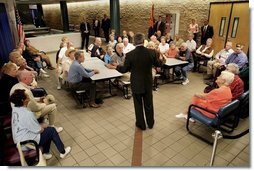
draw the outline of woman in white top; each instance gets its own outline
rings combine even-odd
[[[197,24],[195,19],[192,19],[191,24],[189,24],[188,32],[191,33],[193,33],[194,37],[193,39],[196,43],[197,41],[197,35],[199,31],[199,27],[198,24]]]
[[[169,48],[169,44],[165,42],[167,41],[166,40],[165,36],[162,36],[160,40],[161,40],[161,43],[159,45],[159,49],[161,54],[163,54],[163,56],[166,56],[166,54]]]
[[[33,140],[37,142],[39,146],[42,146],[45,159],[49,159],[52,158],[52,154],[49,153],[51,141],[53,141],[57,148],[60,153],[60,158],[64,158],[71,151],[71,147],[68,147],[64,148],[64,145],[61,140],[59,136],[59,135],[54,127],[48,127],[45,123],[40,125],[36,119],[34,113],[30,111],[27,107],[29,100],[30,102],[29,95],[25,94],[25,90],[21,89],[16,89],[12,95],[10,96],[10,100],[14,105],[12,108],[12,132],[14,143],[16,143],[28,140]]]

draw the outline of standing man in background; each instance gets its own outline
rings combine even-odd
[[[109,42],[109,35],[110,23],[111,25],[110,19],[106,16],[108,15],[104,14],[104,18],[102,19],[102,23],[101,28],[103,29],[104,35],[105,38],[107,43]]]
[[[154,29],[156,33],[158,30],[160,31],[162,36],[166,35],[165,34],[165,24],[162,20],[162,17],[160,16],[159,15],[158,20],[154,25]]]
[[[97,15],[93,21],[93,28],[95,36],[96,37],[100,37],[99,34],[100,24],[100,20],[98,20]]]
[[[130,70],[131,74],[130,79],[133,98],[135,111],[136,121],[136,126],[142,130],[146,130],[146,123],[151,130],[154,125],[154,118],[153,97],[152,90],[153,86],[152,69],[153,66],[159,66],[159,63],[156,58],[156,53],[154,50],[145,48],[144,45],[144,35],[141,33],[137,33],[134,37],[134,43],[136,47],[135,49],[126,54],[125,62],[123,66],[118,65],[116,69],[120,72],[124,73]],[[145,111],[146,122],[145,123],[143,108]]]
[[[206,20],[205,19],[204,24],[201,28],[201,45],[205,45],[208,38],[212,38],[214,34],[213,26],[208,25],[208,20]]]
[[[81,44],[81,49],[84,49],[84,43],[85,45],[86,51],[88,51],[88,49],[89,37],[91,28],[89,22],[88,24],[87,20],[85,16],[83,19],[83,21],[80,25],[81,39],[82,37]]]

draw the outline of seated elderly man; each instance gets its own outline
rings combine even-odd
[[[105,52],[103,48],[101,47],[102,43],[102,42],[100,37],[96,37],[94,43],[89,46],[88,49],[89,53],[91,53],[91,57],[97,57],[102,60],[103,60],[103,58],[105,54]]]
[[[123,48],[123,53],[125,54],[133,50],[134,48],[135,50],[135,46],[131,43],[130,44],[128,38],[123,38],[123,43],[124,47]]]
[[[177,66],[175,69],[176,76],[180,77],[182,74],[183,80],[182,85],[186,85],[190,82],[187,76],[187,71],[191,70],[193,67],[194,66],[193,61],[192,55],[190,51],[187,47],[187,44],[186,43],[182,43],[180,47],[179,52],[176,57],[176,58],[181,60],[189,62],[188,63],[188,64],[182,67],[181,66]]]
[[[225,63],[226,65],[230,63],[234,63],[238,65],[239,66],[239,70],[240,70],[246,67],[248,62],[248,58],[244,52],[242,51],[243,47],[242,45],[238,44],[237,43],[235,51],[226,59]]]
[[[230,103],[232,99],[232,95],[231,91],[229,87],[232,82],[233,82],[234,78],[234,74],[230,72],[226,71],[223,71],[219,77],[218,76],[216,82],[219,88],[217,88],[208,93],[203,93],[195,94],[192,99],[192,104],[194,104],[196,105],[204,108],[217,113],[220,108]],[[212,114],[207,112],[200,109],[198,109],[201,113],[207,117],[212,118],[213,118],[216,116]],[[183,118],[187,119],[187,111],[185,114],[183,113],[176,115],[176,118]],[[189,121],[194,122],[194,121],[191,117]]]
[[[18,89],[24,89],[27,95],[28,93],[30,100],[28,104],[28,108],[33,112],[35,113],[37,119],[40,118],[47,116],[48,116],[49,121],[49,125],[56,128],[57,132],[60,132],[64,129],[61,127],[56,127],[54,126],[55,122],[55,119],[57,111],[56,105],[55,103],[49,104],[48,104],[44,102],[44,98],[41,98],[39,103],[36,99],[35,99],[31,90],[29,86],[30,86],[33,80],[34,76],[32,72],[31,71],[23,70],[18,73],[18,77],[19,83],[15,84],[12,88],[10,92],[10,95],[12,95],[15,90]]]
[[[124,46],[123,43],[118,43],[116,46],[116,50],[115,54],[111,57],[110,63],[105,66],[109,68],[110,69],[116,69],[118,65],[122,66],[124,64],[125,58],[125,53],[123,53]],[[129,82],[130,80],[130,73],[128,72],[126,73],[124,73],[120,79],[121,81],[125,81]]]
[[[55,69],[52,65],[51,61],[50,60],[49,56],[48,56],[43,52],[39,51],[39,50],[32,46],[30,40],[25,40],[24,45],[25,43],[26,49],[26,50],[30,56],[34,57],[38,57],[38,56],[43,60],[46,62],[48,69],[52,70]]]
[[[100,72],[96,69],[91,70],[85,68],[80,64],[83,63],[85,59],[84,54],[82,51],[78,51],[74,53],[75,59],[72,63],[69,70],[68,77],[68,81],[71,89],[76,90],[84,90],[84,89],[90,92],[89,98],[90,96],[90,101],[89,103],[90,107],[97,108],[101,106],[95,103],[96,92],[96,88],[95,83],[91,81],[90,77],[91,77],[95,74],[99,73]]]
[[[194,65],[193,72],[196,72],[197,68],[197,64],[198,65],[200,61],[207,61],[211,59],[213,55],[214,51],[214,49],[212,47],[212,42],[213,42],[211,38],[208,38],[205,45],[202,45],[197,49],[195,54],[193,58],[194,58]]]
[[[215,55],[215,59],[210,61],[208,61],[207,66],[207,77],[204,79],[211,79],[216,76],[215,75],[217,70],[217,69],[223,65],[225,65],[225,62],[228,57],[229,56],[234,52],[232,48],[232,42],[227,42],[225,48],[224,48],[219,52]]]

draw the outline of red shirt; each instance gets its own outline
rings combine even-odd
[[[230,87],[232,95],[232,100],[238,99],[244,92],[244,84],[240,77],[237,75],[235,75],[234,78],[233,82],[231,83],[229,87]]]

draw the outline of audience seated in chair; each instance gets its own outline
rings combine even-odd
[[[109,64],[111,60],[111,58],[114,54],[112,46],[109,44],[106,46],[106,53],[104,57],[104,60],[105,64]]]
[[[151,41],[149,42],[148,43],[147,48],[149,49],[153,49],[155,51],[157,60],[160,66],[164,66],[162,65],[166,63],[166,59],[164,57],[159,51],[155,49],[155,43]],[[157,73],[161,73],[162,71],[162,67],[153,67],[152,69],[152,73],[153,79],[154,81],[155,76]]]
[[[238,65],[239,67],[239,69],[240,71],[246,67],[247,67],[248,62],[248,58],[246,54],[242,51],[243,47],[242,45],[238,44],[236,44],[236,47],[234,52],[226,59],[225,63],[226,65],[230,63],[234,63]]]
[[[234,74],[234,79],[233,81],[229,86],[231,90],[232,96],[232,100],[238,99],[244,92],[244,83],[238,75],[239,71],[239,68],[237,64],[231,63],[229,65],[228,63],[226,70]],[[219,86],[215,83],[217,82],[213,82],[213,84],[209,86],[206,87],[204,91],[205,93],[209,93],[212,90],[218,87]]]
[[[10,101],[14,104],[12,114],[12,134],[14,142],[15,143],[22,142],[28,140],[32,140],[36,141],[39,145],[43,147],[43,151],[45,159],[50,159],[53,155],[49,153],[50,151],[50,147],[51,141],[53,141],[57,148],[60,154],[60,158],[65,158],[70,152],[72,147],[68,147],[64,148],[64,144],[61,140],[57,131],[54,127],[48,127],[47,124],[43,123],[44,124],[39,124],[33,112],[32,112],[27,108],[30,98],[29,100],[29,95],[24,92],[27,92],[23,89],[16,89],[13,93],[10,98]]]
[[[229,85],[233,82],[234,78],[234,74],[230,72],[226,71],[223,71],[219,77],[218,76],[216,82],[218,86],[219,87],[213,90],[208,93],[198,93],[193,96],[192,100],[192,104],[196,105],[214,112],[217,113],[220,108],[228,104],[232,101],[232,95]],[[201,110],[202,109],[196,109],[198,110],[203,114],[208,117],[210,118],[214,118],[216,116],[212,114]],[[183,118],[187,119],[187,111],[185,114],[183,113],[176,115],[176,118]],[[192,120],[191,118],[190,121],[194,122],[193,118]]]
[[[232,42],[227,42],[225,48],[223,49],[215,55],[215,59],[213,60],[208,61],[207,66],[207,77],[204,79],[208,80],[214,78],[217,70],[219,68],[223,65],[225,65],[225,62],[228,57],[229,56],[234,52],[232,48]]]
[[[88,47],[88,51],[91,53],[91,57],[97,57],[102,60],[103,60],[103,58],[105,54],[105,52],[103,48],[101,47],[102,43],[101,39],[100,37],[96,37],[94,43],[92,44]]]
[[[100,72],[96,69],[92,69],[94,70],[84,68],[81,64],[82,63],[85,61],[84,53],[82,51],[79,51],[75,52],[75,59],[71,65],[69,71],[68,76],[68,80],[70,88],[75,91],[80,90],[86,90],[90,92],[89,95],[89,103],[90,107],[97,108],[101,106],[95,103],[96,94],[96,90],[95,83],[89,78],[91,77],[95,74],[97,74]]]
[[[184,41],[180,47],[180,50],[177,56],[176,57],[176,58],[181,60],[183,61],[187,61],[188,63],[187,65],[181,66],[177,66],[175,69],[175,73],[177,77],[183,77],[183,80],[182,85],[186,85],[190,82],[187,76],[187,72],[191,70],[193,67],[193,58],[191,53],[187,46],[187,45]]]
[[[174,42],[171,42],[170,46],[168,50],[165,55],[167,58],[176,58],[177,54],[178,56],[179,49],[176,47]]]
[[[24,89],[29,96],[30,100],[28,104],[28,108],[33,112],[35,113],[37,119],[46,117],[47,115],[48,117],[49,125],[53,127],[54,127],[56,114],[57,112],[56,104],[55,103],[51,104],[45,104],[43,101],[43,97],[39,99],[40,101],[38,102],[35,98],[31,90],[31,88],[30,86],[33,80],[34,76],[32,72],[24,70],[25,71],[21,71],[18,73],[18,77],[19,83],[15,84],[12,88],[10,92],[10,95],[12,95],[15,90],[18,89]],[[64,129],[61,127],[55,127],[59,133],[60,132]]]
[[[16,65],[13,63],[6,63],[2,68],[2,76],[0,80],[0,103],[1,115],[6,115],[11,113],[11,108],[9,98],[10,97],[9,94],[11,89],[14,85],[18,83],[18,79],[16,78],[17,74],[17,70],[18,72]]]
[[[124,64],[125,60],[125,53],[123,52],[124,46],[124,44],[122,43],[117,43],[116,46],[116,50],[112,57],[111,58],[110,62],[105,66],[108,67],[110,69],[116,69],[118,65],[121,66]],[[130,80],[130,72],[126,72],[128,73],[124,73],[120,79],[122,81],[124,81],[129,82]]]
[[[46,62],[48,69],[52,69],[51,70],[55,69],[52,65],[51,61],[50,60],[49,56],[48,56],[43,52],[39,51],[39,50],[32,46],[30,40],[25,40],[25,43],[24,41],[26,48],[26,49],[29,55],[35,57],[35,58],[39,56],[40,58]]]
[[[63,69],[62,77],[63,81],[68,82],[68,76],[69,70],[71,65],[75,59],[75,56],[74,55],[76,51],[75,49],[70,49],[66,50],[65,54],[68,58],[62,63],[62,71]]]
[[[212,47],[212,39],[210,38],[208,38],[205,45],[202,45],[197,49],[195,54],[193,58],[194,58],[194,66],[193,71],[195,72],[198,68],[199,70],[200,63],[203,62],[204,64],[213,57],[214,49]]]

